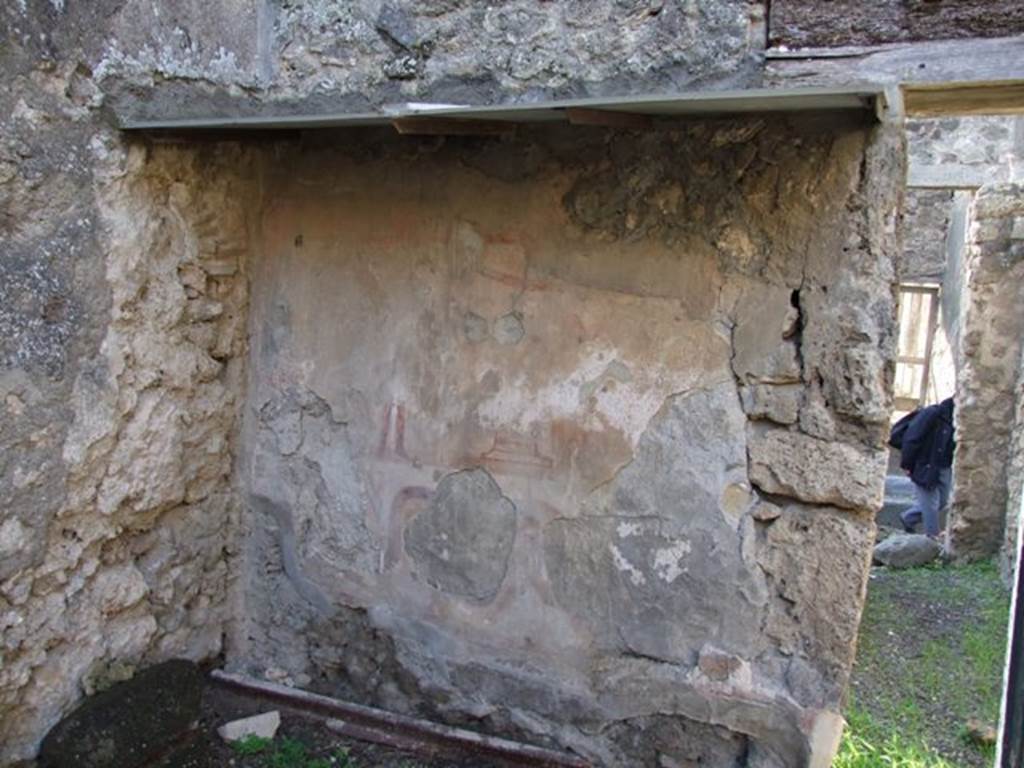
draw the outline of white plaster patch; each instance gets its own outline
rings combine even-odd
[[[623,381],[624,376],[614,374],[623,364],[619,362],[619,351],[613,348],[593,347],[579,361],[573,374],[567,378],[555,380],[533,391],[524,375],[505,383],[499,392],[481,405],[479,413],[484,423],[513,428],[525,433],[533,426],[559,419],[568,418],[586,428],[603,431],[610,427],[620,430],[634,445],[669,393],[683,389],[691,384],[679,381],[662,381],[662,371],[641,368],[633,372],[631,380]],[[591,389],[594,383],[606,380],[614,385],[595,387],[590,395],[581,401],[581,393]]]
[[[642,528],[640,524],[622,521],[617,525],[617,533],[620,538],[625,538],[637,535],[641,532]]]
[[[686,567],[680,567],[680,563],[685,556],[691,552],[691,544],[686,540],[676,540],[672,546],[657,550],[654,557],[654,569],[660,578],[670,584],[677,578],[686,571]]]
[[[641,586],[646,584],[646,579],[644,575],[624,557],[616,545],[612,544],[609,547],[612,554],[615,565],[621,572],[626,573],[635,586]]]

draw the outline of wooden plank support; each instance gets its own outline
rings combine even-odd
[[[1024,80],[1007,81],[907,85],[902,88],[906,115],[913,117],[935,117],[949,115],[1024,114]]]
[[[786,88],[816,86],[836,87],[855,83],[880,85],[1003,81],[1024,80],[1024,36],[1004,38],[953,40],[820,49],[770,50],[765,52],[765,86]]]
[[[499,758],[520,765],[547,768],[591,768],[588,762],[572,754],[503,739],[357,704],[237,674],[216,670],[209,674],[215,683],[229,689],[278,703],[289,708],[323,717],[327,728],[347,736],[426,754],[437,754],[439,750]]]
[[[648,115],[619,111],[574,107],[568,107],[565,111],[569,123],[573,125],[580,125],[632,129],[650,129],[653,124],[653,118]]]
[[[513,134],[516,129],[516,124],[505,121],[492,121],[476,119],[444,118],[438,117],[415,117],[394,118],[391,122],[398,133],[406,135],[468,135],[497,136]]]

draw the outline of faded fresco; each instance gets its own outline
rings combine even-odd
[[[792,137],[785,123],[750,121],[639,135],[601,131],[543,132],[510,142],[405,142],[368,135],[346,151],[324,147],[271,162],[253,283],[251,371],[244,441],[251,535],[245,568],[249,614],[235,659],[245,669],[336,692],[353,693],[393,708],[489,719],[497,728],[515,726],[614,763],[616,741],[591,731],[597,722],[621,721],[623,733],[668,707],[684,725],[739,732],[735,750],[761,749],[770,764],[812,751],[816,728],[833,733],[838,697],[848,672],[884,466],[887,370],[878,349],[891,341],[889,296],[876,288],[891,279],[891,253],[850,215],[851,195],[874,182],[860,164],[867,132],[827,121]],[[632,685],[669,675],[675,693],[634,695],[618,679],[626,673]],[[804,575],[812,559],[829,575]],[[857,273],[841,267],[857,252]]]

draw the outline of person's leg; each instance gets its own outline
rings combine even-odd
[[[934,538],[938,537],[940,530],[939,521],[940,499],[942,494],[940,481],[933,489],[920,488],[920,493],[918,497],[924,525],[924,534]]]
[[[939,503],[939,508],[940,512],[947,508],[951,494],[952,482],[952,468],[946,468],[939,471],[938,488],[940,494]]]
[[[908,532],[913,532],[914,528],[923,519],[923,510],[927,503],[927,491],[916,483],[913,484],[915,495],[915,503],[901,514],[901,518],[904,528]]]

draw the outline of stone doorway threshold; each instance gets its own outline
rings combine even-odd
[[[231,691],[274,702],[322,719],[324,726],[340,735],[413,752],[430,752],[442,748],[479,756],[511,761],[518,765],[551,768],[588,768],[591,764],[571,754],[504,739],[369,707],[242,675],[215,670],[209,674],[213,684]]]

